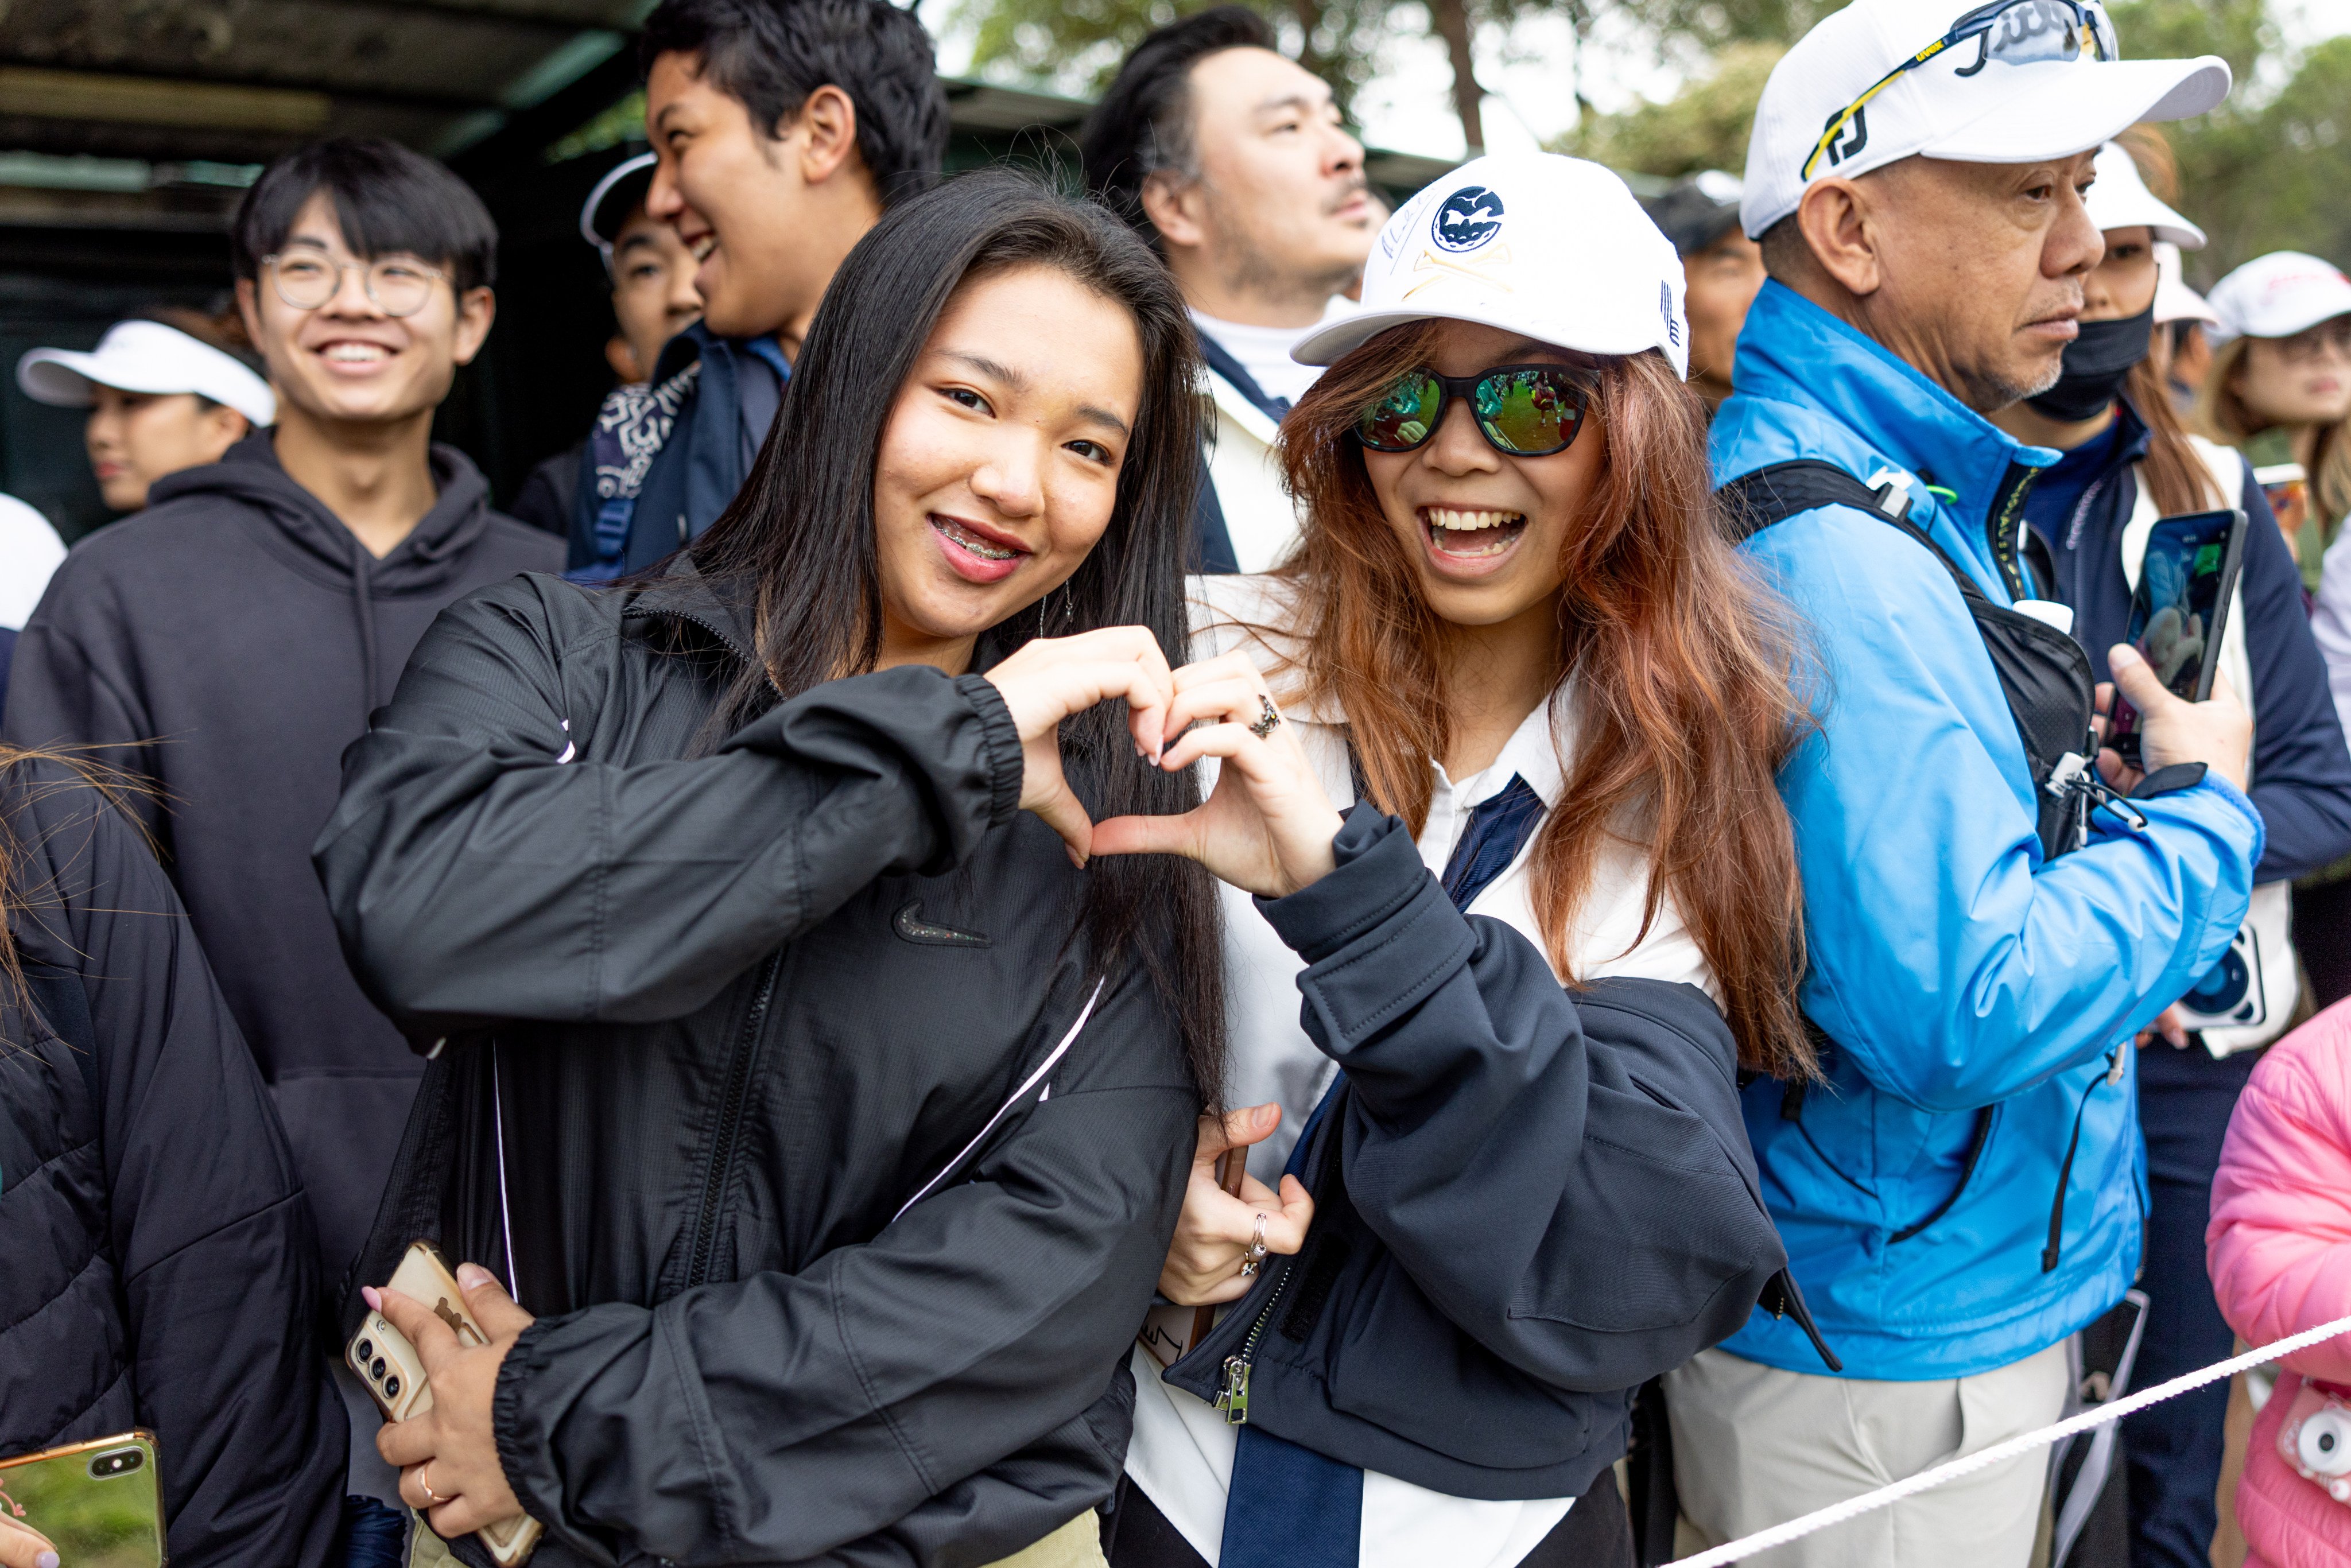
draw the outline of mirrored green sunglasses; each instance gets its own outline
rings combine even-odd
[[[1535,456],[1561,453],[1573,442],[1584,420],[1591,391],[1562,365],[1540,364],[1495,367],[1472,377],[1447,377],[1423,367],[1406,372],[1359,416],[1354,434],[1366,448],[1385,453],[1407,453],[1426,444],[1438,429],[1449,398],[1468,399],[1479,432],[1496,451],[1510,456]]]

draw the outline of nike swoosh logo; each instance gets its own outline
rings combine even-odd
[[[987,935],[925,922],[920,915],[922,902],[918,899],[908,903],[896,911],[893,921],[893,928],[901,938],[914,944],[974,948],[992,947],[992,939]]]

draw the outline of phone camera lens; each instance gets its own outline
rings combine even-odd
[[[385,1396],[389,1398],[399,1396],[401,1385],[400,1379],[395,1375],[384,1380],[383,1386]]]
[[[384,1378],[387,1368],[386,1361],[381,1357],[377,1357],[372,1363],[371,1368],[371,1375],[376,1379],[380,1381]]]
[[[373,1357],[373,1349],[371,1342],[366,1339],[360,1339],[355,1348],[356,1358],[362,1364],[370,1362]]]

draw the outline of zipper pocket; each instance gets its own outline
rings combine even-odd
[[[1227,1358],[1222,1364],[1222,1379],[1213,1407],[1224,1411],[1228,1426],[1246,1425],[1249,1418],[1249,1388],[1252,1360],[1256,1348],[1289,1284],[1294,1267],[1294,1260],[1284,1269],[1251,1327],[1238,1353]]]
[[[752,1060],[756,1054],[757,1037],[769,1006],[783,955],[779,952],[768,958],[754,999],[738,1035],[729,1065],[691,1255],[684,1288],[691,1289],[705,1282],[724,1196],[739,1135]]]

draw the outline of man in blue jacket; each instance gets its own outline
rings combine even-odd
[[[664,0],[645,21],[638,44],[646,70],[646,131],[657,161],[645,200],[646,214],[669,225],[695,258],[704,318],[668,342],[646,383],[622,387],[608,397],[594,423],[572,517],[567,576],[597,582],[652,565],[705,530],[736,497],[774,420],[795,355],[835,269],[893,201],[929,186],[941,168],[949,125],[944,90],[935,80],[932,41],[912,12],[883,0]]]
[[[1749,317],[1712,444],[1724,483],[1793,460],[1826,463],[1886,497],[1878,506],[1818,505],[1760,530],[1747,552],[1812,625],[1818,728],[1782,776],[1806,887],[1810,966],[1802,1001],[1822,1034],[1824,1083],[1750,1085],[1744,1104],[1768,1202],[1841,1375],[1832,1375],[1792,1321],[1763,1316],[1668,1379],[1677,1482],[1685,1513],[1709,1539],[1732,1539],[2055,1419],[2068,1390],[2064,1340],[2119,1300],[2137,1266],[2143,1197],[2131,1084],[2133,1035],[2217,960],[2244,915],[2264,828],[2243,791],[2250,722],[2225,693],[2200,706],[2172,698],[2126,649],[2110,655],[2118,685],[2144,716],[2145,779],[2107,760],[2126,808],[2101,807],[2081,848],[2048,858],[2020,726],[1950,570],[1885,514],[1902,509],[1993,606],[2052,597],[2031,575],[2020,500],[2054,452],[2020,444],[1982,416],[2053,384],[2104,243],[2081,205],[2096,145],[2133,121],[2203,112],[2227,91],[2221,61],[2123,61],[2103,10],[2070,0],[2018,0],[2008,7],[1861,0],[1817,26],[1774,69],[1760,106],[1745,175],[1742,219],[1771,276]],[[1768,1554],[1770,1564],[2021,1568],[2031,1554],[2044,1482],[2037,1453]]]

